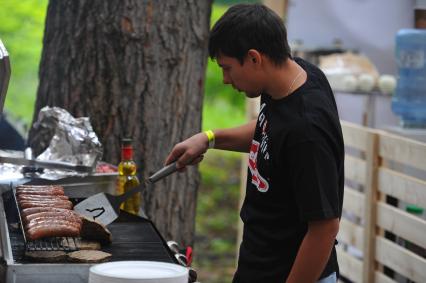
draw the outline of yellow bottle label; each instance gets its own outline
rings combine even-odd
[[[117,188],[116,190],[117,194],[122,194],[129,190],[130,189],[135,187],[139,185],[140,183],[137,177],[138,176],[118,176],[117,181]],[[136,193],[128,199],[123,203],[121,204],[120,209],[133,214],[138,215],[139,213],[140,206],[141,202],[141,195],[140,193]]]
[[[122,194],[128,190],[137,186],[140,184],[138,177],[136,175],[136,165],[134,161],[130,160],[126,160],[119,163],[118,169],[119,175],[117,179],[117,188],[116,190],[117,194]],[[138,215],[140,207],[141,199],[141,193],[136,193],[122,204],[119,208],[127,212]]]

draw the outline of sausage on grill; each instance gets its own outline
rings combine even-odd
[[[46,212],[56,212],[61,213],[68,212],[71,210],[63,208],[47,207],[29,207],[31,208],[26,208],[21,210],[21,217],[24,218],[30,215],[35,213]]]
[[[66,203],[67,202],[72,202],[66,199],[52,198],[47,198],[43,199],[39,198],[38,199],[32,198],[34,199],[22,199],[18,200],[18,203],[27,202],[36,202],[45,203],[58,202],[62,202]]]
[[[28,223],[25,226],[25,230],[27,230],[40,226],[49,226],[62,225],[71,226],[77,228],[80,233],[81,228],[81,224],[71,220],[55,218],[42,218],[37,220],[36,219],[32,220]]]
[[[65,218],[61,218],[57,217],[56,218],[50,217],[46,217],[42,218],[34,219],[25,224],[24,229],[27,230],[37,226],[44,225],[51,225],[54,223],[59,223],[70,226],[76,227],[79,231],[80,233],[82,224],[72,220],[70,220]]]
[[[59,216],[57,215],[64,216],[74,219],[79,222],[82,222],[81,217],[79,214],[72,210],[65,209],[61,209],[59,208],[58,210],[54,209],[37,212],[35,212],[21,217],[26,220],[31,220],[40,217],[46,217]]]
[[[79,229],[73,226],[64,224],[54,223],[45,223],[47,224],[42,224],[29,229],[26,232],[27,237],[31,240],[35,240],[46,237],[75,237],[79,236]]]
[[[44,189],[45,188],[64,188],[60,185],[20,185],[16,187],[19,189],[36,188],[36,189],[40,188]]]
[[[70,199],[66,196],[62,195],[37,195],[25,194],[21,194],[17,196],[17,198],[18,202],[22,200],[33,200],[37,201],[50,200],[68,200]]]
[[[29,202],[40,203],[71,203],[71,201],[62,199],[51,199],[48,198],[44,199],[24,199],[17,202],[20,203]]]
[[[73,206],[72,202],[70,201],[20,201],[19,204],[22,210],[23,209],[33,207],[48,207],[63,208],[71,210]]]
[[[53,190],[63,190],[63,187],[58,185],[44,186],[35,186],[31,185],[29,186],[25,185],[21,185],[16,188],[17,193],[18,192],[28,190],[42,191]]]
[[[77,222],[81,224],[82,223],[82,219],[75,212],[71,210],[66,210],[62,212],[53,212],[49,211],[34,213],[30,215],[23,217],[22,217],[24,222],[27,223],[33,220],[43,218],[53,218],[57,217],[59,219],[63,219]]]
[[[72,211],[73,204],[64,193],[63,187],[59,186],[19,186],[16,190],[16,196],[21,212],[22,221],[23,221],[26,235],[29,240],[35,240],[46,237],[74,237],[79,236],[82,225],[82,220],[76,213]]]
[[[26,194],[45,195],[64,195],[64,193],[63,189],[55,188],[53,189],[48,189],[44,190],[40,189],[26,189],[18,190],[16,191],[16,195]]]
[[[58,189],[63,190],[64,188],[64,187],[57,185],[52,185],[48,186],[42,185],[20,185],[16,187],[16,189],[17,191],[22,190],[47,190]]]

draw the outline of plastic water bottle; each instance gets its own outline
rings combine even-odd
[[[418,29],[403,29],[398,32],[396,36],[396,59],[398,67],[398,77],[397,86],[395,91],[395,95],[392,100],[392,111],[400,117],[402,126],[408,128],[426,128],[426,30]]]

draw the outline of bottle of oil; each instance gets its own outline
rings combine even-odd
[[[117,181],[117,194],[122,194],[128,190],[140,184],[139,180],[136,174],[137,170],[137,166],[133,159],[133,154],[132,139],[126,138],[122,140],[121,155],[121,161],[118,166],[118,170],[119,174]],[[138,215],[140,206],[140,193],[136,193],[122,204],[120,208],[130,213]]]

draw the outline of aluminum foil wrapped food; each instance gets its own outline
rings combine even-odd
[[[89,166],[94,168],[96,164],[102,157],[103,150],[102,145],[99,140],[91,125],[88,117],[75,118],[64,109],[57,107],[50,107],[46,106],[40,110],[37,121],[33,126],[35,130],[48,136],[53,136],[48,147],[37,157],[37,160],[48,161],[57,161],[69,163],[75,165],[80,165]]]

